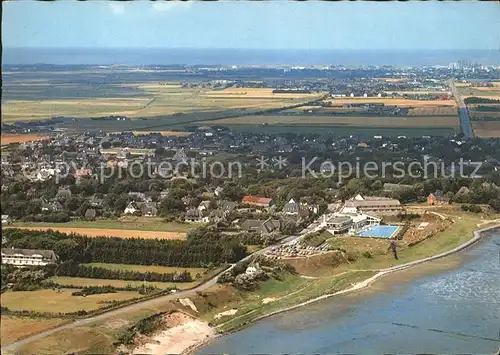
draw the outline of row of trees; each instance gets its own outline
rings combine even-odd
[[[86,278],[109,279],[114,279],[136,281],[165,282],[189,282],[193,281],[191,274],[187,270],[180,273],[168,273],[146,272],[141,272],[126,270],[112,270],[104,268],[79,264],[78,262],[72,261],[66,261],[59,264],[55,272],[57,276],[83,277]]]
[[[34,249],[53,249],[62,261],[72,261],[80,263],[100,262],[109,263],[170,266],[185,267],[203,267],[209,264],[216,265],[223,263],[234,263],[247,255],[246,247],[237,241],[226,238],[221,238],[220,234],[214,231],[205,230],[191,235],[186,241],[178,240],[167,240],[126,238],[128,239],[101,237],[91,238],[81,235],[60,233],[55,231],[32,231],[12,228],[5,230],[3,234],[7,240],[7,247]]]

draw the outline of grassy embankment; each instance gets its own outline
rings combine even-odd
[[[70,321],[66,319],[56,318],[45,319],[47,318],[33,318],[10,316],[1,316],[1,344],[8,344],[21,339],[61,325]]]

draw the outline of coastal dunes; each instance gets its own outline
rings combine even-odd
[[[140,345],[133,350],[132,354],[179,354],[202,341],[215,335],[215,329],[211,327],[205,322],[199,320],[180,312],[174,312],[163,317],[162,322],[162,326],[164,329],[148,337],[142,337],[140,340]]]

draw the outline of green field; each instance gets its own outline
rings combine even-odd
[[[167,282],[151,282],[135,281],[121,280],[99,279],[90,278],[70,277],[55,276],[48,279],[48,280],[64,286],[64,285],[79,287],[100,286],[126,287],[129,285],[133,287],[149,286],[153,286],[160,289],[175,288],[182,289],[186,289],[191,288],[198,284],[198,282],[179,283]]]
[[[83,265],[94,267],[98,267],[107,269],[112,270],[135,271],[144,273],[148,272],[163,273],[181,273],[187,270],[191,275],[194,280],[197,274],[203,275],[208,269],[204,268],[191,268],[173,267],[150,265],[138,265],[120,264],[98,263],[91,263]]]
[[[112,293],[89,295],[85,297],[81,296],[71,296],[75,289],[64,289],[59,291],[48,289],[34,291],[8,291],[1,294],[1,302],[2,306],[6,307],[13,311],[29,310],[37,312],[64,313],[75,312],[79,310],[91,311],[102,307],[114,301],[122,301],[142,296],[137,291],[121,291]]]
[[[281,124],[262,126],[264,125],[248,125],[241,124],[229,126],[231,130],[235,132],[252,133],[286,134],[286,133],[303,134],[318,134],[322,136],[346,136],[353,135],[374,136],[378,135],[395,137],[400,136],[412,137],[433,136],[448,136],[456,133],[457,129],[451,128],[421,127],[417,128],[373,128],[364,126],[340,126],[316,125],[312,124],[308,125],[287,125]]]
[[[24,73],[8,72],[4,77],[3,91],[5,99],[2,103],[2,123],[24,120],[40,120],[58,116],[92,118],[113,115],[126,116],[132,118],[159,117],[210,112],[233,110],[272,109],[292,105],[320,97],[322,94],[273,94],[271,89],[261,88],[238,88],[218,89],[195,87],[184,87],[175,80],[165,81],[165,72],[159,71],[130,72],[127,68],[120,71],[111,70],[52,72],[36,72]],[[124,127],[128,124],[121,120],[119,125]],[[176,75],[182,77],[183,72]]]
[[[212,121],[202,122],[199,124],[213,124],[228,125],[232,126],[240,124],[247,125],[249,124],[270,126],[275,125],[297,125],[332,126],[378,128],[419,128],[423,127],[446,128],[455,128],[459,126],[458,115],[436,116],[427,115],[425,116],[387,116],[365,115],[340,115],[336,116],[322,115],[282,115],[276,114],[274,115],[255,115],[229,118]]]

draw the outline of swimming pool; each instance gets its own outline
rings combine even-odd
[[[363,231],[359,233],[358,234],[359,237],[364,237],[385,238],[391,238],[395,236],[399,228],[399,226],[382,225],[376,225],[378,226],[373,226],[367,230]]]

